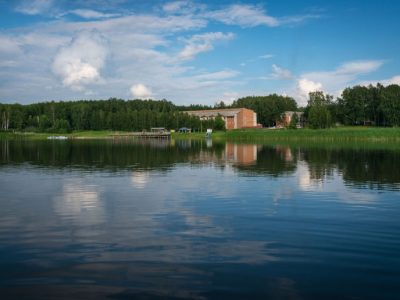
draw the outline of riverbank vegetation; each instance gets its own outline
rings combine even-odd
[[[213,133],[213,139],[218,140],[253,142],[273,141],[272,142],[298,141],[311,142],[391,142],[400,143],[400,128],[385,128],[371,127],[349,126],[340,126],[342,127],[323,129],[310,129],[306,128],[301,130],[273,129],[254,129],[232,130],[224,132],[219,132]],[[197,138],[204,138],[204,134],[200,133],[182,134],[177,133],[173,136],[178,139]]]
[[[298,130],[276,129],[249,129],[213,132],[212,137],[212,141],[227,141],[249,143],[277,143],[296,142],[309,144],[316,143],[370,143],[392,145],[397,148],[400,147],[400,128],[367,127],[355,126],[341,126],[341,127],[325,129],[306,129]],[[63,135],[71,139],[103,139],[134,138],[129,136],[130,132],[122,131],[111,131],[105,130],[103,131],[76,131],[64,134]],[[0,132],[0,139],[9,139],[44,140],[49,136],[54,135],[50,133],[18,132]],[[205,135],[203,132],[183,133],[174,132],[170,137],[175,140],[205,140]]]
[[[308,105],[299,109],[296,102],[293,98],[274,94],[266,96],[254,96],[241,98],[235,101],[228,107],[222,100],[213,107],[202,105],[178,106],[166,100],[132,100],[126,101],[122,99],[69,101],[37,103],[28,105],[14,104],[0,104],[0,130],[5,131],[32,132],[41,133],[67,133],[87,131],[136,131],[149,130],[153,127],[162,127],[176,130],[182,127],[189,128],[193,131],[202,132],[209,128],[220,130],[225,126],[221,117],[205,120],[186,114],[186,110],[221,108],[235,108],[242,107],[254,110],[257,114],[259,123],[264,127],[271,127],[281,121],[282,116],[285,111],[303,111],[305,122],[308,128],[317,129],[329,128],[338,124],[349,126],[364,126],[387,127],[400,126],[400,85],[385,86],[378,84],[374,86],[356,86],[345,89],[340,97],[335,100],[333,96],[327,95],[320,91],[310,93]],[[297,134],[285,133],[294,137],[309,134],[305,131]],[[289,124],[288,128],[296,129],[295,124]],[[353,130],[345,131],[347,135],[351,135]],[[265,134],[262,130],[254,135]],[[238,134],[234,132],[226,135]],[[313,136],[319,134],[314,131]]]

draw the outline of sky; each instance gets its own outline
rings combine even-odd
[[[26,104],[53,100],[106,99],[113,97],[125,99],[166,99],[178,105],[197,104],[212,105],[221,101],[228,103],[243,96],[278,94],[291,96],[302,106],[306,105],[309,91],[321,90],[338,97],[344,88],[355,85],[382,84],[400,84],[400,1],[346,0],[328,1],[320,0],[222,1],[92,0],[81,1],[75,0],[0,0],[0,102]]]

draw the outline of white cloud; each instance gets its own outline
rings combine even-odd
[[[225,70],[221,71],[202,74],[195,76],[196,79],[201,80],[219,80],[231,78],[238,76],[240,74],[238,71],[230,70]]]
[[[261,55],[255,58],[249,59],[248,59],[245,61],[241,63],[240,62],[240,66],[244,67],[245,66],[249,63],[253,63],[256,62],[261,59],[270,59],[276,56],[272,54],[263,54],[265,55]],[[264,79],[266,79],[266,77],[261,78]]]
[[[163,10],[167,12],[175,12],[180,10],[188,4],[188,2],[186,1],[173,1],[175,2],[170,2],[163,5]]]
[[[84,90],[85,86],[98,82],[101,79],[100,72],[104,65],[108,52],[104,38],[97,32],[94,31],[90,32],[82,32],[68,45],[60,49],[55,58],[52,66],[53,72],[61,78],[64,86],[66,86],[76,90]]]
[[[119,16],[119,14],[102,13],[102,12],[97,11],[89,9],[77,9],[69,11],[69,13],[74,14],[80,17],[87,19],[93,19],[110,18]]]
[[[188,14],[193,13],[197,11],[202,10],[206,6],[199,3],[195,3],[192,1],[187,1],[183,0],[181,1],[175,1],[164,4],[162,8],[165,13],[170,14]]]
[[[272,73],[270,74],[270,78],[274,79],[278,79],[285,80],[293,79],[293,76],[290,70],[284,69],[274,64],[272,66]]]
[[[221,10],[211,12],[207,14],[208,17],[220,22],[231,25],[237,25],[245,27],[252,27],[261,25],[265,25],[270,27],[274,27],[279,25],[279,21],[275,18],[266,14],[263,8],[259,6],[249,5],[244,5],[236,4]]]
[[[229,105],[233,103],[233,101],[237,100],[240,96],[241,95],[237,92],[224,92],[220,98],[224,103]]]
[[[360,82],[359,85],[365,86],[372,85],[376,85],[379,83],[383,85],[384,86],[386,86],[394,84],[400,85],[400,75],[398,75],[391,77],[391,78],[379,80],[365,81]]]
[[[13,67],[14,67],[18,65],[18,62],[13,60],[2,60],[4,61],[0,61],[0,67],[5,67],[3,68],[10,67],[8,68]]]
[[[224,98],[223,93],[237,90],[243,95],[243,87],[249,82],[236,78],[240,74],[222,65],[212,71],[191,61],[198,55],[214,49],[219,43],[233,39],[235,34],[225,32],[205,32],[213,17],[206,12],[205,7],[193,1],[179,1],[166,3],[163,11],[156,9],[145,14],[129,12],[116,6],[112,0],[91,0],[87,2],[73,2],[63,11],[64,1],[25,1],[17,7],[25,13],[42,14],[56,19],[49,22],[41,22],[30,26],[4,30],[0,35],[0,57],[1,65],[6,68],[0,69],[0,101],[11,99],[15,101],[28,102],[35,100],[46,100],[81,99],[92,93],[91,98],[130,97],[132,83],[140,83],[150,90],[145,96],[159,95],[179,104],[198,102],[212,104],[220,98]],[[245,16],[251,14],[258,17],[255,22],[267,26],[269,18],[262,6],[228,6],[227,11],[236,13],[232,20],[238,20],[245,23]],[[85,19],[78,22],[68,18],[59,18],[73,13]],[[271,58],[267,53],[264,57],[255,57],[252,61]],[[248,87],[245,93],[259,93]],[[191,36],[192,32],[201,32]]]
[[[356,61],[347,62],[342,64],[332,71],[321,71],[304,73],[297,79],[297,88],[295,93],[295,97],[298,101],[300,105],[305,105],[307,102],[309,92],[317,90],[322,90],[327,93],[331,94],[335,96],[339,96],[343,89],[351,85],[357,84],[356,80],[361,76],[376,71],[384,64],[384,60],[358,60]]]
[[[0,54],[2,55],[9,54],[13,54],[20,53],[21,51],[19,44],[20,44],[16,38],[12,38],[4,35],[0,35]]]
[[[200,53],[209,51],[214,49],[213,42],[218,41],[226,40],[230,40],[234,38],[234,33],[211,32],[207,33],[195,35],[188,39],[186,45],[182,51],[178,55],[179,60],[188,60],[193,59],[196,55]]]
[[[297,84],[298,98],[299,105],[303,106],[307,104],[307,100],[310,92],[318,91],[322,90],[323,86],[320,82],[315,82],[311,80],[304,78],[298,80]]]
[[[317,19],[321,18],[321,15],[317,14],[305,14],[307,15],[289,16],[280,18],[279,21],[280,25],[293,25],[303,23],[308,20],[313,19]]]
[[[356,61],[345,63],[338,67],[334,73],[337,75],[356,75],[360,74],[369,73],[378,69],[383,65],[384,61],[380,60],[371,60],[369,61]]]
[[[216,21],[224,23],[230,25],[235,25],[243,27],[249,27],[262,26],[275,27],[285,25],[291,25],[295,24],[302,23],[307,20],[311,19],[320,18],[320,15],[312,14],[293,16],[275,17],[268,15],[263,7],[259,5],[243,4],[235,4],[223,9],[210,12],[206,14],[207,17]]]
[[[16,11],[24,14],[33,15],[41,14],[46,12],[51,8],[53,4],[53,0],[24,0],[26,1],[22,1],[22,3],[16,7]]]
[[[271,54],[265,54],[258,57],[261,59],[269,59],[275,57],[275,55]]]
[[[153,94],[151,90],[143,84],[141,84],[143,83],[133,84],[130,90],[133,97],[137,99],[150,99]]]
[[[169,34],[184,31],[199,29],[205,27],[208,23],[203,19],[197,18],[193,16],[173,16],[161,17],[150,15],[133,15],[90,23],[78,23],[72,24],[74,30],[79,29],[83,26],[87,26],[89,28],[95,28],[101,30],[108,31],[146,33],[165,33]],[[126,28],[121,28],[123,26]]]

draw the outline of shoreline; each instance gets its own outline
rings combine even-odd
[[[392,143],[400,143],[400,128],[361,127],[338,127],[329,129],[247,129],[241,130],[219,131],[212,133],[212,139],[216,141],[259,142],[321,142],[325,143],[344,142]],[[26,132],[0,132],[0,140],[20,139],[37,140],[46,140],[51,136],[64,136],[70,139],[77,139],[81,140],[90,139],[104,139],[133,138],[132,132],[114,131],[80,131],[69,133],[48,133]],[[198,140],[205,139],[205,132],[185,133],[179,133],[175,132],[171,134],[171,139],[178,140],[188,140],[186,139]]]

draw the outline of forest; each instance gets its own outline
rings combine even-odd
[[[310,93],[307,107],[298,108],[295,100],[290,97],[273,94],[266,96],[250,96],[238,99],[228,106],[222,101],[212,106],[200,105],[178,106],[167,100],[125,100],[113,98],[106,100],[54,101],[24,105],[20,104],[0,104],[0,120],[1,130],[6,131],[55,132],[59,133],[84,130],[106,130],[137,131],[148,130],[152,127],[164,127],[170,129],[178,129],[182,127],[191,128],[195,131],[201,131],[207,128],[224,129],[224,124],[221,118],[201,121],[198,117],[190,116],[183,111],[188,110],[246,107],[257,112],[258,122],[265,127],[274,126],[276,121],[280,119],[283,112],[300,110],[304,112],[306,123],[310,128],[327,128],[336,124],[351,125],[400,126],[400,85],[385,86],[378,84],[376,85],[347,87],[337,99],[320,91]]]
[[[376,86],[372,85],[366,86],[355,86],[344,89],[340,97],[335,100],[333,96],[319,92],[310,93],[307,107],[305,109],[305,117],[310,128],[325,128],[330,127],[335,124],[352,125],[364,125],[390,127],[400,126],[400,86],[396,84],[385,86],[378,83]]]
[[[85,130],[106,130],[137,131],[148,130],[152,127],[179,128],[183,126],[193,128],[200,128],[203,126],[215,127],[216,121],[207,121],[206,124],[201,124],[199,119],[188,115],[178,110],[176,106],[170,102],[165,100],[156,101],[154,100],[126,100],[112,98],[108,100],[93,100],[50,102],[38,103],[26,105],[16,104],[0,104],[0,108],[1,126],[2,130],[10,130],[40,132],[57,132],[61,133],[65,132]]]

